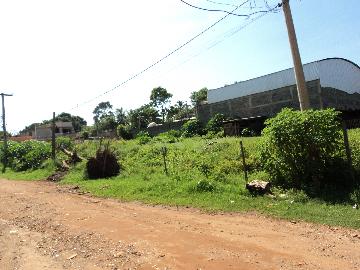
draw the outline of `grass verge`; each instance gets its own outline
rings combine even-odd
[[[336,226],[348,227],[358,229],[360,228],[360,212],[348,204],[329,204],[323,201],[311,199],[304,194],[292,191],[285,192],[277,189],[274,197],[261,196],[255,197],[251,196],[245,188],[245,181],[240,177],[228,183],[216,183],[213,192],[205,192],[197,191],[197,181],[178,181],[173,178],[160,173],[156,173],[144,179],[143,175],[122,175],[111,179],[93,180],[84,180],[83,174],[84,164],[80,164],[69,173],[61,183],[76,185],[96,196],[107,198],[114,198],[126,201],[138,201],[146,203],[176,206],[187,206],[199,208],[211,212],[216,212],[220,211],[231,212],[241,212],[256,211],[263,214],[290,220],[303,221]]]
[[[53,173],[55,172],[55,167],[52,161],[46,161],[42,167],[42,168],[34,170],[30,170],[18,172],[11,170],[13,169],[7,168],[4,173],[0,172],[0,177],[5,179],[14,180],[32,181],[36,181],[45,179]]]

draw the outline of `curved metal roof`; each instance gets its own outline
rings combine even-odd
[[[322,87],[329,87],[338,89],[346,92],[350,94],[356,93],[360,93],[360,67],[356,64],[346,59],[340,58],[327,58],[303,65],[306,82],[319,79]],[[208,103],[214,103],[226,100],[263,92],[297,84],[296,83],[293,68],[288,68],[290,69],[283,70],[256,78],[240,82],[220,88],[214,89],[208,91]]]

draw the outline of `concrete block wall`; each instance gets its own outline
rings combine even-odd
[[[326,108],[335,108],[339,110],[346,111],[355,111],[360,110],[360,94],[358,93],[350,94],[343,91],[332,88],[321,88],[323,107]]]
[[[217,113],[222,113],[227,117],[235,119],[240,118],[244,118],[256,116],[272,116],[279,112],[286,107],[300,109],[297,92],[296,85],[293,85],[273,90],[232,99],[216,103],[208,104],[204,104],[197,107],[197,116],[199,120],[205,123],[214,115]],[[320,94],[321,90],[319,79],[313,81],[307,82],[310,98],[310,103],[312,107],[318,109],[322,107],[322,98]]]

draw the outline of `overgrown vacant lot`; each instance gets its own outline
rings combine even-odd
[[[278,189],[273,189],[273,196],[252,196],[245,188],[245,181],[243,173],[243,166],[240,156],[239,141],[243,140],[246,153],[246,162],[250,180],[257,179],[267,180],[268,176],[261,169],[258,157],[258,148],[261,137],[243,138],[223,138],[213,139],[196,137],[187,139],[170,139],[166,136],[154,137],[145,143],[138,139],[129,141],[116,141],[111,144],[119,157],[122,168],[120,176],[109,179],[95,180],[86,180],[84,176],[84,163],[77,165],[65,178],[61,183],[66,184],[74,184],[98,196],[117,198],[123,200],[137,200],[149,203],[188,206],[198,207],[210,211],[255,211],[289,219],[309,221],[333,225],[339,225],[360,228],[360,213],[352,207],[354,202],[351,198],[334,201],[313,198],[309,198],[304,192],[291,190],[285,191]],[[354,165],[359,167],[360,130],[352,130],[350,134],[351,144],[353,151]],[[77,145],[78,152],[85,157],[93,156],[100,142],[86,142]],[[164,171],[163,147],[166,147],[166,163],[168,174]]]
[[[246,164],[250,180],[256,179],[267,180],[269,175],[262,171],[258,156],[261,137],[237,138],[215,138],[207,137],[177,138],[167,135],[161,135],[153,138],[141,138],[128,141],[112,141],[110,145],[118,157],[121,165],[121,172],[119,176],[107,179],[93,180],[87,180],[85,176],[85,162],[78,163],[60,183],[76,185],[82,189],[98,196],[115,198],[127,201],[140,201],[153,204],[163,204],[177,206],[189,206],[196,207],[209,211],[255,211],[266,214],[293,220],[301,220],[332,225],[338,225],[356,228],[360,228],[360,213],[353,206],[359,198],[359,194],[352,194],[348,197],[331,200],[311,198],[302,191],[273,189],[273,195],[267,196],[252,196],[245,188],[245,181],[243,173],[243,166],[240,156],[240,149],[239,142],[243,139],[246,155]],[[55,168],[48,162],[42,169],[21,173],[7,172],[4,177],[19,179],[42,179]],[[360,165],[360,130],[353,130],[349,132],[353,156],[354,167],[358,169]],[[99,141],[86,141],[75,145],[77,152],[82,156],[86,158],[93,156],[100,145]],[[168,173],[165,173],[164,154],[164,146],[166,150],[165,160]],[[330,196],[336,198],[337,193]]]

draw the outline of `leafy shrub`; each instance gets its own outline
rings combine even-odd
[[[169,131],[162,133],[157,136],[158,139],[160,139],[159,141],[170,143],[174,143],[178,141],[182,134],[180,130],[169,130]]]
[[[204,134],[204,131],[201,122],[198,120],[189,120],[183,125],[182,130],[182,136],[185,137],[191,137]]]
[[[202,162],[197,166],[200,172],[207,178],[208,178],[211,173],[211,172],[213,168],[210,164],[205,162]]]
[[[149,133],[145,131],[140,131],[136,136],[136,137],[139,141],[139,144],[142,145],[149,143],[151,140],[152,139]]]
[[[211,179],[214,181],[219,182],[226,183],[228,182],[228,178],[227,174],[217,171],[215,171],[212,176]]]
[[[313,194],[319,194],[321,189],[331,185],[338,180],[332,173],[337,170],[338,175],[344,171],[342,132],[340,124],[338,120],[338,113],[331,109],[314,111],[310,110],[304,112],[296,111],[289,109],[283,109],[276,117],[269,119],[265,122],[266,127],[263,131],[263,139],[261,153],[261,159],[264,169],[268,172],[273,183],[277,184],[284,187],[292,187],[298,189],[302,189]],[[340,180],[344,183],[344,178]]]
[[[207,134],[203,136],[206,139],[214,139],[223,138],[224,136],[224,130],[220,131],[216,133],[211,131],[207,133]]]
[[[8,160],[7,165],[15,171],[24,171],[30,169],[36,169],[40,167],[43,161],[47,160],[51,155],[51,148],[50,144],[46,142],[34,141],[30,140],[30,141],[19,142],[9,141],[8,144]],[[4,159],[4,154],[3,147],[1,147],[0,155],[2,162]]]
[[[129,125],[125,125],[122,124],[118,125],[117,129],[117,133],[118,137],[119,137],[125,140],[129,140],[133,138],[133,136],[131,132],[131,127]]]
[[[56,149],[65,149],[70,150],[74,149],[74,144],[71,138],[62,136],[56,138]]]
[[[86,130],[82,131],[80,134],[80,138],[84,140],[85,140],[89,139],[90,135],[88,131]]]
[[[304,203],[308,202],[310,199],[309,197],[304,191],[300,190],[293,190],[293,189],[289,191],[289,195],[293,202]]]
[[[201,192],[210,192],[214,191],[215,187],[214,186],[210,181],[206,180],[200,180],[199,182],[198,180],[196,187],[196,191]]]
[[[209,132],[217,133],[223,131],[223,123],[225,119],[224,115],[219,113],[217,113],[209,120],[206,126],[206,130]]]
[[[170,137],[171,135],[171,137],[180,138],[182,134],[180,130],[170,130],[165,133]]]
[[[360,134],[360,129],[349,130],[350,144],[350,145],[352,156],[352,164],[358,179],[360,179]]]
[[[355,189],[354,189],[352,193],[350,194],[350,198],[353,203],[360,204],[360,187],[359,187]]]
[[[231,159],[233,160],[228,159],[224,159],[221,163],[217,164],[217,170],[218,172],[226,175],[231,174],[238,174],[242,172],[243,172],[244,168],[243,167],[242,161],[239,160],[241,159]]]

